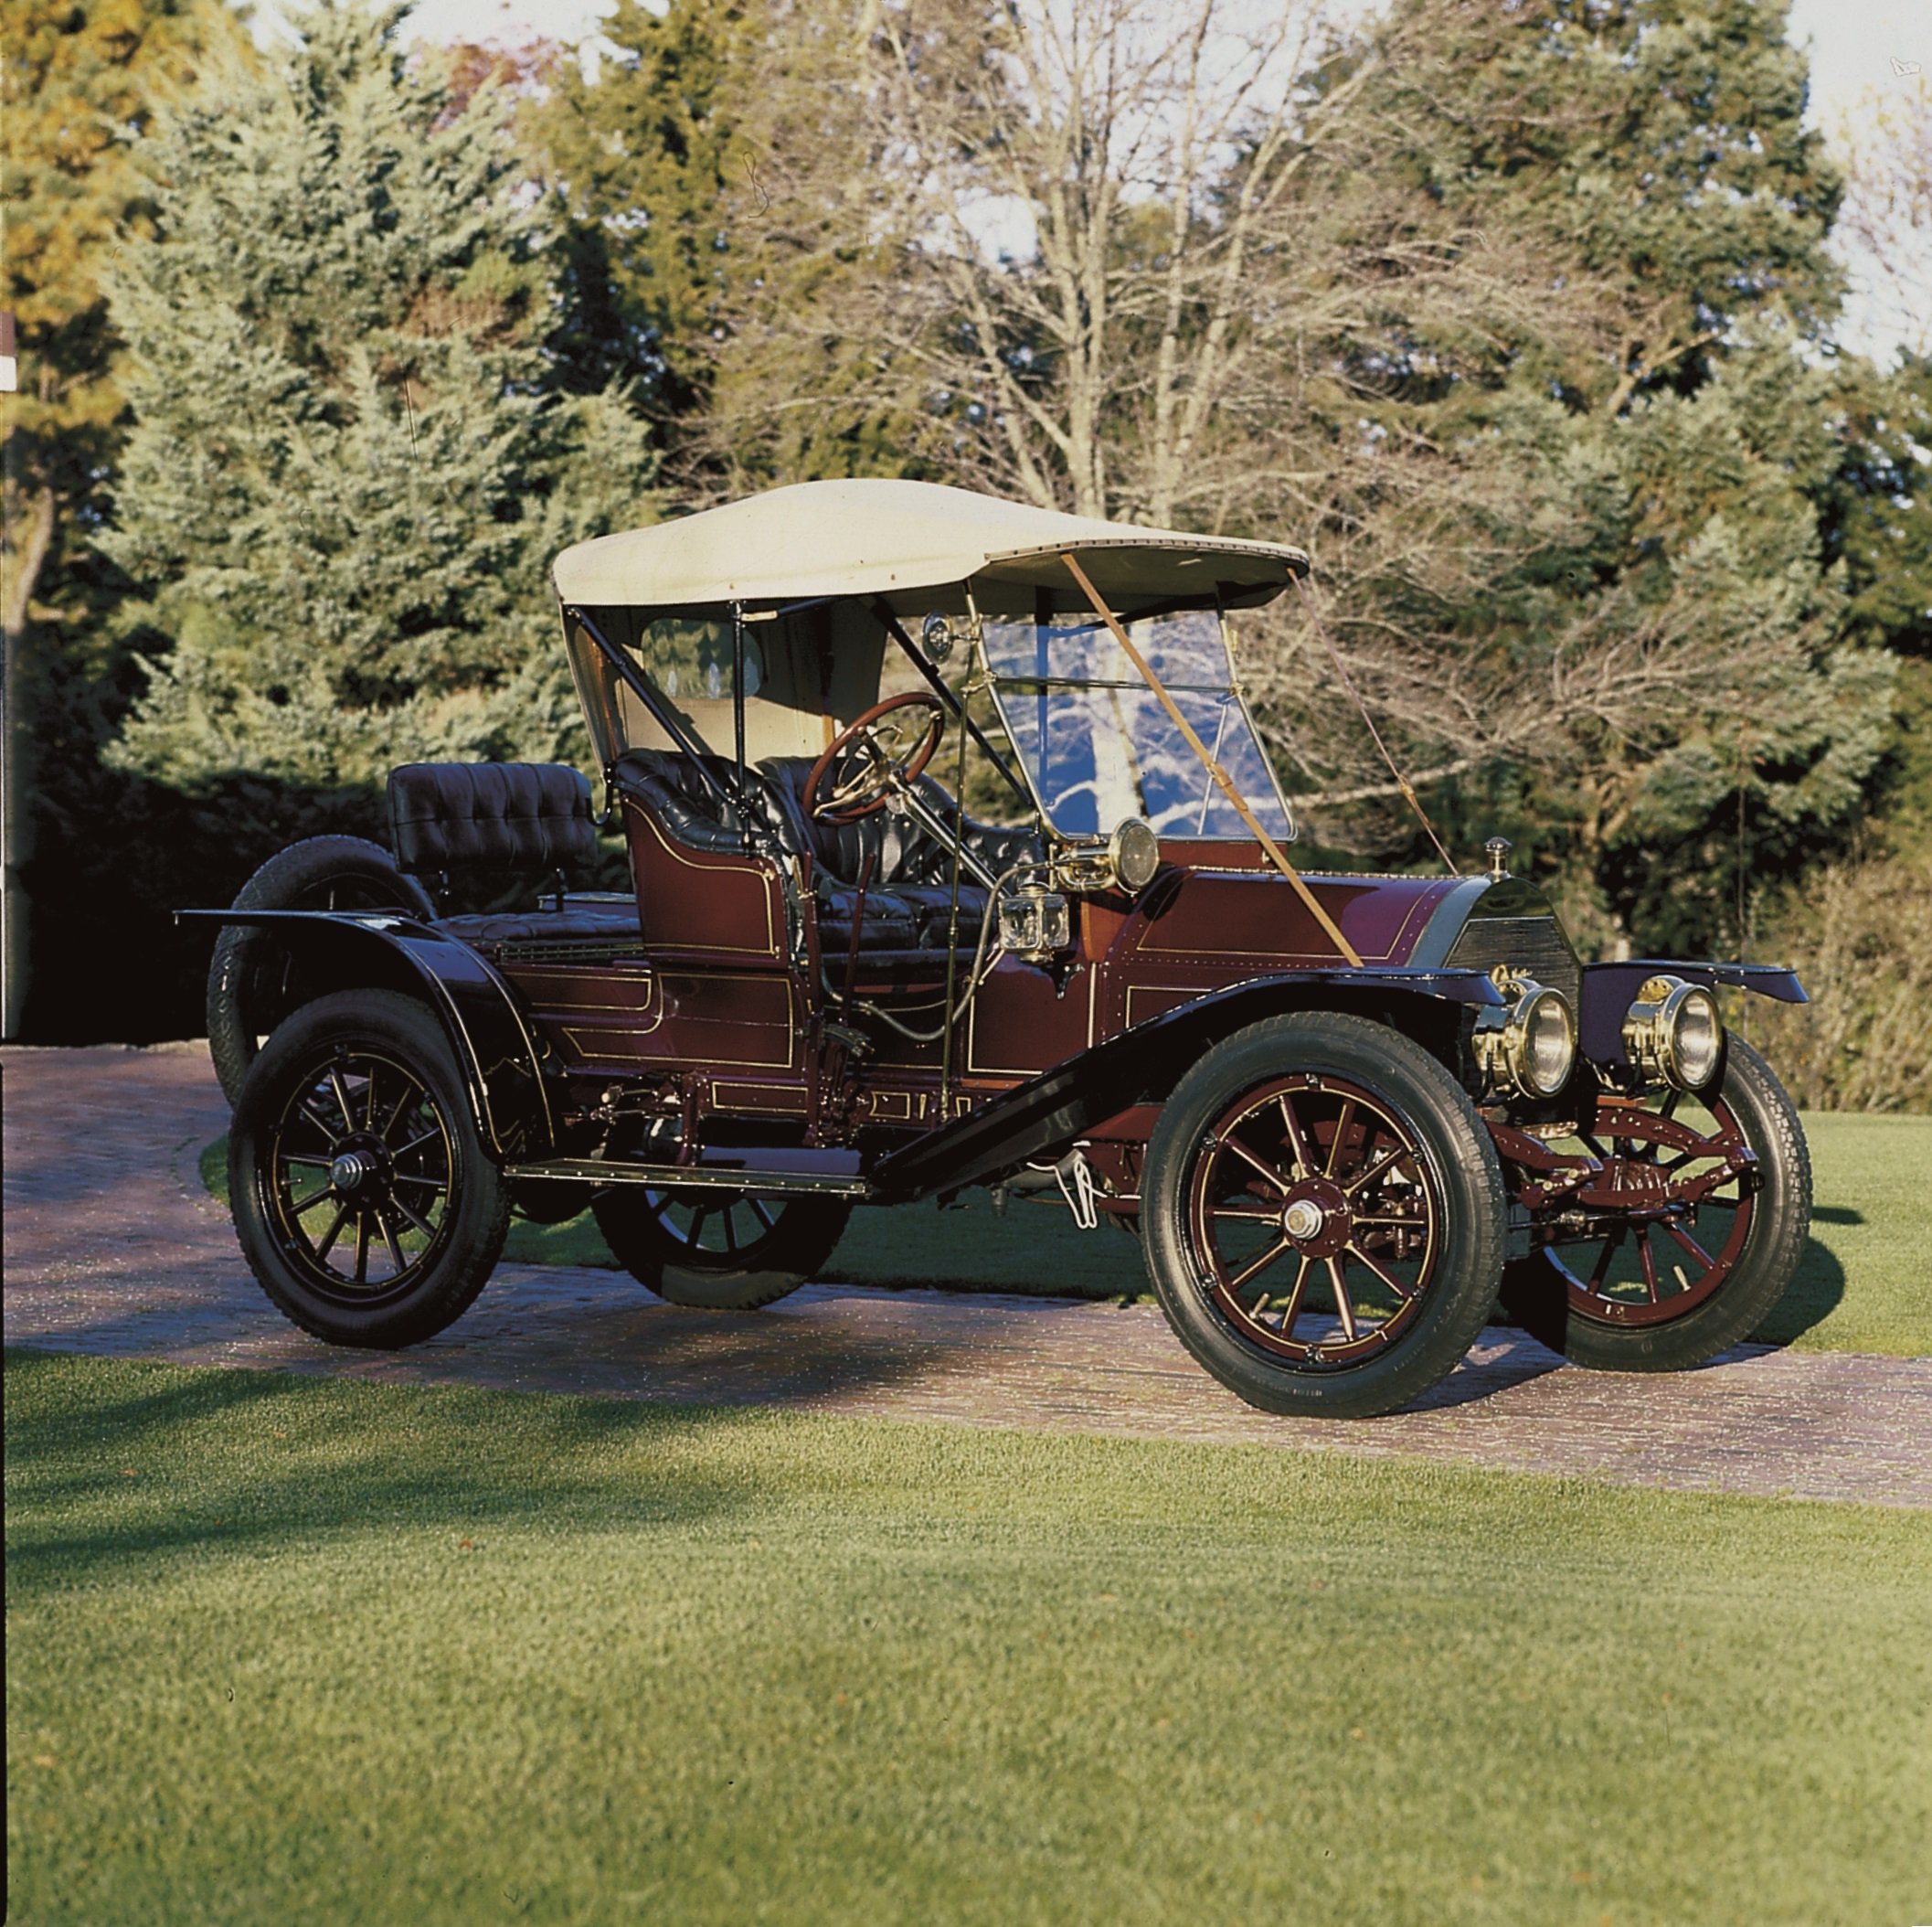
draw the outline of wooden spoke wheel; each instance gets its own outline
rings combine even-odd
[[[483,1154],[454,1058],[436,1019],[419,1004],[392,994],[362,992],[324,998],[297,1013],[273,1035],[245,1081],[230,1136],[230,1193],[242,1247],[266,1293],[296,1324],[334,1343],[404,1345],[441,1329],[466,1309],[494,1268],[507,1225],[508,1203],[494,1166]]]
[[[1759,1175],[1737,1113],[1719,1096],[1706,1102],[1672,1091],[1651,1102],[1605,1096],[1580,1142],[1605,1165],[1605,1179],[1589,1188],[1593,1198],[1621,1204],[1580,1237],[1551,1243],[1547,1253],[1578,1314],[1625,1326],[1667,1323],[1714,1295],[1732,1273],[1749,1240]]]
[[[1450,1371],[1482,1326],[1500,1276],[1505,1216],[1500,1170],[1487,1134],[1456,1080],[1421,1048],[1388,1027],[1336,1013],[1311,1013],[1266,1021],[1223,1041],[1193,1069],[1166,1103],[1149,1149],[1141,1214],[1149,1273],[1176,1334],[1204,1365],[1250,1402],[1276,1411],[1364,1417],[1405,1404]]]
[[[592,1206],[597,1223],[614,1256],[642,1283],[672,1304],[708,1310],[751,1310],[773,1303],[806,1282],[830,1257],[850,1215],[851,1206],[842,1200],[769,1197],[729,1190],[622,1186],[605,1190]]]
[[[1389,1346],[1419,1311],[1435,1279],[1441,1241],[1442,1202],[1415,1127],[1385,1102],[1347,1079],[1306,1072],[1268,1081],[1239,1097],[1210,1124],[1193,1168],[1189,1202],[1191,1230],[1214,1303],[1252,1343],[1304,1368],[1336,1369]]]
[[[303,1083],[290,1088],[269,1146],[273,1203],[289,1256],[321,1293],[348,1303],[375,1301],[405,1289],[437,1255],[448,1234],[454,1163],[448,1123],[422,1081],[408,1066],[373,1051],[334,1048]]]
[[[1544,1248],[1506,1272],[1504,1307],[1528,1329],[1578,1362],[1605,1368],[1664,1369],[1695,1365],[1746,1336],[1784,1295],[1810,1231],[1810,1184],[1808,1152],[1794,1108],[1762,1057],[1734,1036],[1719,1090],[1703,1098],[1668,1091],[1638,1099],[1602,1095],[1577,1142],[1604,1169],[1539,1227]]]

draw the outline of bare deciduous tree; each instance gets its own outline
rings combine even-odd
[[[1793,193],[1811,150],[1767,122],[1685,144],[1730,40],[1698,19],[1648,37],[1611,8],[1582,37],[1564,7],[1414,0],[1338,38],[1303,0],[876,0],[839,27],[780,12],[758,182],[733,195],[734,271],[707,452],[727,486],[836,471],[889,414],[899,467],[1085,513],[1301,541],[1312,550],[1329,637],[1392,746],[1438,808],[1544,813],[1541,859],[1592,877],[1619,838],[1700,822],[1737,787],[1828,816],[1854,798],[1883,679],[1829,658],[1832,612],[1777,437],[1784,360],[1693,409],[1721,354],[1749,360],[1746,311],[1778,305],[1785,341],[1818,302],[1815,218]],[[1254,624],[1243,670],[1286,779],[1324,842],[1386,858],[1416,851],[1401,795],[1293,597]],[[1753,74],[1773,115],[1801,101],[1801,75],[1775,54]],[[1652,101],[1654,160],[1631,144]]]
[[[1846,175],[1846,194],[1835,237],[1853,272],[1878,312],[1874,318],[1915,354],[1932,357],[1932,80],[1921,73],[1907,84],[1871,91],[1834,131],[1834,143]]]

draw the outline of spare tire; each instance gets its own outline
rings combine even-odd
[[[419,882],[400,871],[389,851],[364,838],[326,835],[296,842],[269,859],[245,883],[230,907],[254,910],[396,910],[426,920],[433,916],[433,905]],[[235,925],[223,928],[215,945],[207,981],[207,1015],[211,1059],[223,1092],[233,1107],[262,1039],[306,997],[295,976],[290,951],[267,926]]]

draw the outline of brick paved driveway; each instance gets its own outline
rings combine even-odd
[[[1932,1361],[1742,1347],[1704,1370],[1659,1378],[1594,1375],[1574,1369],[1519,1334],[1495,1327],[1420,1409],[1370,1422],[1288,1421],[1253,1411],[1195,1368],[1152,1308],[816,1284],[757,1315],[700,1315],[660,1304],[620,1272],[504,1265],[470,1314],[438,1339],[397,1356],[338,1350],[312,1340],[281,1321],[249,1279],[222,1211],[200,1188],[197,1155],[228,1122],[203,1047],[0,1051],[5,1106],[5,1328],[6,1342],[195,1364],[260,1367],[374,1379],[774,1407],[961,1423],[1433,1458],[1658,1485],[1932,1507]],[[935,1214],[934,1236],[946,1237],[958,1221]]]

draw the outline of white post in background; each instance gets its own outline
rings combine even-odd
[[[20,709],[20,675],[18,638],[8,634],[5,643],[4,695],[0,695],[0,1037],[10,1038],[17,1034],[27,985],[27,905],[17,869],[26,854],[20,844],[26,798],[16,793],[19,760],[16,755],[15,730]],[[0,393],[12,394],[18,389],[15,315],[8,310],[0,312]],[[14,563],[13,530],[9,525],[0,536],[0,557],[9,570]],[[6,601],[5,585],[0,583],[0,601]],[[5,495],[11,510],[12,490],[7,489]]]

